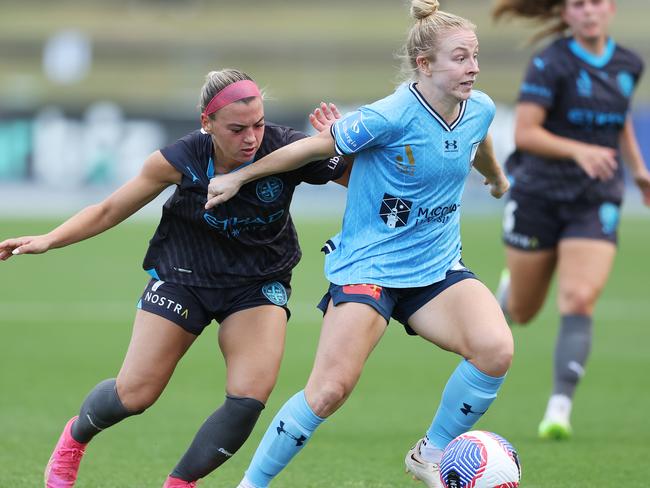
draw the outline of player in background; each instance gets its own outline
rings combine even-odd
[[[175,184],[176,190],[163,207],[163,213],[144,260],[144,269],[152,276],[138,304],[131,341],[118,377],[102,381],[89,392],[78,414],[67,423],[45,470],[46,488],[74,487],[81,458],[93,436],[130,416],[141,414],[158,399],[180,359],[212,319],[220,323],[218,336],[227,371],[225,402],[202,424],[191,445],[164,484],[168,488],[190,487],[230,458],[247,439],[275,384],[284,348],[292,269],[302,256],[289,209],[295,187],[302,182],[321,184],[345,176],[346,162],[341,158],[326,158],[291,172],[259,180],[244,187],[236,199],[209,212],[204,208],[209,180],[215,175],[238,170],[278,148],[306,136],[293,129],[265,122],[262,94],[247,74],[231,69],[210,72],[200,93],[201,127],[148,157],[141,172],[102,202],[84,209],[48,234],[10,239],[0,243],[0,261],[21,254],[36,254],[82,241],[115,226],[152,200],[167,187]],[[326,130],[338,113],[335,106],[321,105],[310,118],[315,128]]]
[[[412,0],[411,13],[415,20],[406,44],[410,82],[402,84],[392,95],[351,113],[334,124],[331,130],[284,147],[249,168],[211,180],[207,208],[224,205],[241,187],[258,178],[294,170],[311,161],[337,154],[355,155],[341,234],[326,242],[326,275],[331,284],[319,306],[325,315],[314,366],[305,388],[286,402],[268,428],[239,488],[265,488],[304,446],[318,426],[347,400],[358,380],[369,355],[382,336],[391,316],[403,324],[408,332],[463,357],[448,381],[430,428],[405,457],[407,471],[430,487],[441,487],[439,465],[444,447],[456,436],[470,429],[490,407],[512,361],[513,339],[495,297],[461,261],[460,210],[462,192],[473,163],[497,199],[508,189],[508,181],[494,156],[487,131],[496,110],[490,97],[472,89],[478,74],[478,43],[474,25],[466,19],[438,10],[438,0]],[[417,385],[426,384],[426,370]]]
[[[635,53],[617,44],[607,33],[615,10],[614,0],[550,0],[539,2],[520,0],[499,0],[494,11],[494,17],[513,16],[551,22],[537,37],[560,36],[533,56],[522,83],[516,108],[515,151],[505,163],[513,187],[505,209],[503,234],[506,247],[507,270],[502,275],[497,294],[503,309],[513,322],[523,324],[533,319],[544,303],[553,273],[558,273],[558,308],[561,316],[555,351],[553,388],[546,412],[538,428],[541,438],[567,438],[571,435],[570,416],[575,390],[584,373],[592,342],[592,316],[597,300],[607,281],[616,252],[619,214],[624,188],[623,160],[627,163],[646,205],[650,205],[650,177],[640,152],[629,112],[631,97],[641,75],[643,63]]]

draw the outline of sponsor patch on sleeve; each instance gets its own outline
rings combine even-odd
[[[376,138],[369,130],[363,120],[362,112],[357,111],[348,116],[337,123],[335,133],[337,146],[346,154],[356,153],[373,140]]]

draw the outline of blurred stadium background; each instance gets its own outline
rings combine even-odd
[[[26,0],[22,2],[0,1],[0,67],[0,214],[28,213],[39,215],[65,212],[101,197],[138,170],[145,156],[198,126],[197,102],[204,75],[215,68],[236,67],[248,72],[268,92],[267,119],[306,129],[306,114],[321,100],[333,101],[345,110],[380,98],[391,92],[399,80],[397,55],[409,24],[407,4],[400,0],[306,2],[253,0],[246,2],[183,0],[58,1],[55,7],[46,2]],[[531,48],[525,45],[532,27],[523,23],[494,24],[489,18],[490,1],[442,1],[443,6],[473,20],[479,27],[482,71],[477,85],[500,105],[493,129],[498,155],[504,158],[512,146],[511,109]],[[645,59],[650,60],[646,19],[650,11],[648,0],[621,0],[612,32],[618,41],[639,51]],[[634,117],[646,157],[650,162],[650,76],[644,77],[634,99]],[[47,210],[36,198],[48,193]],[[313,198],[329,190],[311,190]]]
[[[149,153],[198,126],[197,96],[207,71],[233,66],[248,72],[268,92],[267,119],[306,129],[306,115],[320,100],[334,101],[345,110],[390,94],[398,79],[398,53],[410,20],[405,0],[263,1],[172,0],[0,1],[0,238],[44,232],[82,206],[102,198],[135,172]],[[0,488],[42,487],[42,471],[61,427],[94,384],[117,373],[128,342],[135,303],[147,279],[139,266],[159,213],[160,199],[139,214],[143,217],[74,247],[0,263]],[[575,440],[558,445],[539,442],[534,435],[550,388],[552,352],[558,315],[551,299],[531,327],[514,330],[518,355],[498,401],[478,426],[504,434],[519,449],[524,465],[524,485],[529,488],[648,487],[647,456],[649,388],[648,275],[649,212],[641,207],[638,192],[631,188],[625,205],[620,252],[612,277],[597,309],[596,339],[590,366],[575,407]],[[458,360],[390,327],[352,398],[273,486],[293,488],[392,488],[412,485],[402,472],[402,455],[428,424],[444,381]],[[202,420],[223,399],[223,363],[216,350],[215,327],[211,327],[193,347],[158,403],[142,417],[117,426],[92,445],[81,471],[79,488],[159,487]],[[333,184],[320,188],[304,185],[293,205],[305,255],[295,273],[287,351],[278,385],[251,439],[236,457],[202,487],[236,486],[266,425],[281,403],[304,384],[313,358],[321,318],[313,307],[325,287],[319,245],[338,229],[345,194]],[[477,22],[481,46],[479,86],[500,105],[492,130],[501,158],[512,148],[512,107],[531,48],[524,45],[532,27],[521,23],[493,24],[489,17],[490,1],[448,0],[442,6]],[[463,223],[464,259],[490,287],[495,284],[503,262],[499,233],[501,203],[489,198],[476,175],[468,186]],[[612,32],[619,42],[637,50],[650,63],[647,20],[650,14],[649,0],[620,0]],[[633,115],[646,158],[650,163],[650,76],[647,72],[635,96]]]

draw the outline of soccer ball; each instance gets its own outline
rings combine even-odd
[[[494,433],[483,431],[470,431],[457,437],[448,445],[444,451],[440,465],[440,471],[441,479],[445,488],[515,488],[519,486],[521,475],[521,468],[517,453],[512,445],[504,438]]]

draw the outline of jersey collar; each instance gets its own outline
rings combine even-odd
[[[466,110],[467,100],[460,101],[460,108],[458,116],[451,124],[447,124],[444,118],[438,114],[434,108],[427,102],[423,96],[417,89],[416,84],[418,84],[414,82],[409,84],[409,89],[415,96],[422,105],[434,118],[446,131],[451,132],[454,128],[458,126],[461,121]]]
[[[206,173],[208,177],[208,178],[212,179],[215,175],[214,162],[212,157],[210,157]],[[244,163],[243,163],[230,171],[227,173],[223,173],[225,174],[232,173],[238,171],[243,168],[251,164],[255,161],[255,157],[249,161]]]
[[[603,54],[598,56],[588,51],[584,48],[573,38],[570,39],[568,44],[569,48],[574,55],[586,63],[596,68],[602,68],[609,63],[614,53],[616,46],[615,41],[610,37],[607,41]]]

